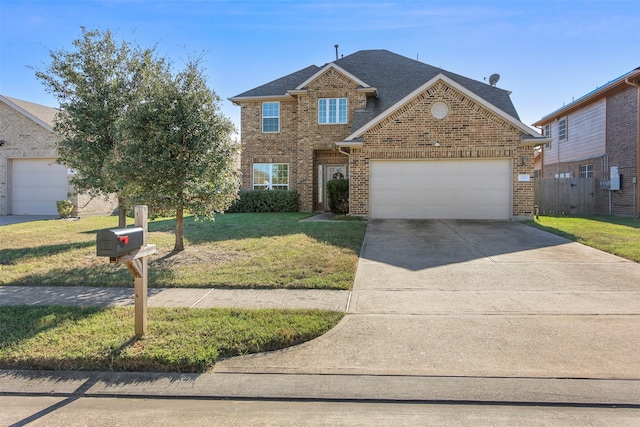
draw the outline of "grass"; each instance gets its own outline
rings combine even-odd
[[[179,372],[205,372],[211,369],[217,361],[230,356],[280,349],[307,341],[323,334],[341,320],[345,313],[315,310],[257,310],[148,308],[148,334],[139,339],[134,336],[134,312],[132,308],[98,308],[55,306],[0,306],[0,369],[84,370]]]
[[[566,238],[619,256],[640,263],[640,220],[606,215],[597,215],[589,217],[568,217],[542,216],[537,220],[527,222],[533,226],[548,231]]]
[[[349,289],[352,285],[366,224],[362,222],[297,222],[310,214],[300,213],[262,214],[227,214],[217,216],[215,221],[195,221],[192,216],[185,219],[185,252],[172,253],[175,223],[174,219],[159,219],[149,223],[149,243],[156,244],[159,253],[149,259],[149,287],[292,288]],[[0,244],[0,285],[22,285],[99,286],[130,287],[133,279],[124,265],[110,265],[107,258],[98,258],[95,254],[95,235],[101,229],[117,227],[117,217],[93,217],[75,221],[59,220],[43,221],[3,226]]]

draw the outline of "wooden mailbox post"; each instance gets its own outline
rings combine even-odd
[[[148,245],[148,207],[139,205],[134,207],[135,227],[142,228],[143,232],[142,243],[141,247],[138,249],[123,255],[114,257],[110,257],[110,263],[115,264],[120,263],[124,263],[134,277],[134,293],[135,331],[136,335],[141,336],[147,334],[147,300],[148,278],[148,256],[156,253],[156,245]]]

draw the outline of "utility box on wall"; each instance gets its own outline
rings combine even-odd
[[[618,167],[617,166],[613,166],[610,170],[610,181],[609,190],[614,191],[616,191],[621,190],[622,186],[622,177],[619,173]]]

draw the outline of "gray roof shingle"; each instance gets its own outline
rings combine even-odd
[[[313,65],[310,66],[255,88],[242,93],[236,96],[240,98],[245,97],[277,96],[281,96],[286,94],[288,90],[294,89],[321,69],[320,67]]]
[[[440,73],[446,76],[504,112],[518,120],[519,116],[510,98],[508,91],[403,56],[386,50],[362,50],[332,62],[355,76],[372,87],[377,88],[378,97],[367,102],[366,110],[357,110],[354,116],[353,130],[358,129],[419,87]],[[283,95],[289,90],[294,89],[321,69],[321,67],[311,66],[243,93],[236,97],[272,96]]]

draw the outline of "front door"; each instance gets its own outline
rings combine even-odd
[[[329,180],[336,179],[347,179],[347,169],[346,165],[325,165],[324,168],[322,191],[323,195],[322,199],[324,204],[325,210],[329,209],[328,199],[326,193],[326,185]]]

